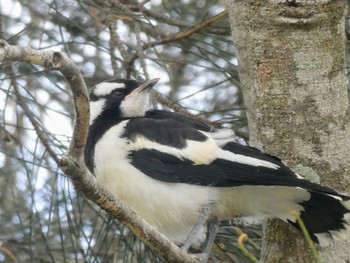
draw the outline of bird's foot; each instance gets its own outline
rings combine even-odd
[[[212,214],[214,205],[211,202],[203,207],[201,212],[196,223],[188,236],[180,248],[186,251],[188,251],[188,250],[193,242],[197,237],[199,233],[208,219],[211,214]]]

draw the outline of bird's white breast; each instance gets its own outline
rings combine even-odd
[[[147,221],[170,239],[181,244],[186,238],[197,221],[203,206],[214,203],[214,215],[223,220],[231,219],[237,216],[268,216],[273,215],[285,220],[294,220],[289,211],[299,211],[303,209],[298,203],[310,199],[310,194],[305,190],[297,187],[277,186],[263,186],[245,185],[233,187],[214,187],[180,183],[169,183],[154,179],[146,175],[132,165],[128,155],[131,150],[139,150],[133,143],[123,136],[127,122],[126,120],[113,127],[106,132],[96,145],[95,150],[95,174],[99,183],[105,188],[136,211]],[[257,163],[252,161],[253,158],[238,156],[220,149],[214,151],[221,158],[233,161],[256,165],[267,166],[271,164],[263,161]],[[193,245],[198,246],[205,238],[206,234],[204,228]],[[157,150],[154,146],[143,143],[143,146]],[[177,151],[168,151],[175,156]]]
[[[147,221],[161,232],[177,243],[183,242],[196,222],[202,207],[210,202],[214,201],[216,197],[214,189],[208,187],[204,187],[180,183],[168,183],[153,179],[144,174],[133,166],[128,158],[128,154],[130,143],[127,139],[121,137],[124,131],[127,121],[123,121],[106,132],[101,139],[96,145],[95,152],[95,172],[98,182],[113,194],[139,213]],[[205,233],[203,230],[201,234],[198,238],[198,242],[204,241]]]

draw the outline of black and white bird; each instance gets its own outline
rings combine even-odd
[[[148,110],[149,102],[149,93],[158,78],[142,84],[133,80],[119,79],[100,83],[92,88],[90,95],[91,115],[89,133],[85,150],[85,161],[88,168],[96,177],[101,185],[136,211],[147,221],[162,233],[178,244],[182,244],[190,234],[203,208],[211,204],[212,212],[209,216],[222,220],[228,220],[239,217],[254,217],[258,216],[277,217],[298,228],[296,220],[290,211],[296,211],[300,216],[314,241],[322,242],[332,236],[343,237],[349,228],[350,198],[331,189],[305,180],[285,166],[280,159],[263,153],[257,149],[239,144],[234,141],[234,133],[227,129],[217,130],[199,121],[172,112],[160,110]],[[198,246],[206,239],[207,224],[200,227],[196,236],[191,241],[191,245]]]

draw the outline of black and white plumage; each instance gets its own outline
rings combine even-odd
[[[157,110],[146,111],[149,101],[149,91],[159,79],[152,80],[143,84],[130,80],[121,79],[100,83],[93,88],[90,95],[91,116],[89,133],[85,151],[85,161],[89,170],[96,175],[98,182],[114,195],[119,198],[140,214],[143,218],[172,240],[180,244],[186,239],[196,222],[203,207],[213,203],[213,215],[220,220],[227,220],[237,217],[271,216],[280,218],[298,228],[295,218],[291,215],[291,211],[298,211],[313,240],[321,242],[331,236],[342,237],[349,227],[350,198],[331,189],[302,179],[282,163],[278,158],[265,154],[254,148],[238,144],[233,141],[234,133],[228,129],[216,130],[201,122],[172,112]],[[192,245],[197,246],[205,240],[206,230],[204,226]]]

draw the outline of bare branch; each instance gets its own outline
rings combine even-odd
[[[117,32],[117,27],[116,22],[111,15],[109,18],[107,22],[110,34],[110,41],[109,41],[111,52],[110,50],[111,56],[112,59],[114,56],[114,52],[116,48],[117,48],[120,53],[120,54],[123,59],[123,61],[127,61],[128,60],[130,55],[129,55],[120,38]],[[116,72],[116,71],[113,66],[114,75],[115,73],[115,77],[119,77],[121,74],[120,70],[116,75]],[[111,59],[112,65],[116,63]]]
[[[185,39],[194,34],[209,26],[228,15],[228,11],[226,10],[200,23],[195,25],[188,29],[184,31],[181,31],[173,35],[157,41],[151,42],[146,43],[142,48],[142,50],[146,50],[153,47],[170,43]],[[135,54],[130,58],[128,62],[131,66],[134,62],[138,57],[138,53]]]
[[[29,48],[25,48],[18,46],[11,46],[4,40],[0,40],[0,62],[4,62],[23,61],[43,66],[49,69],[59,70],[66,78],[73,92],[76,112],[76,118],[73,137],[68,154],[60,160],[59,164],[61,169],[71,178],[76,189],[81,191],[86,197],[96,203],[103,209],[112,215],[127,227],[147,245],[162,257],[168,262],[175,262],[194,263],[198,261],[180,248],[164,236],[158,232],[134,211],[126,206],[121,200],[115,198],[103,188],[98,185],[95,177],[89,173],[82,161],[81,156],[83,152],[89,125],[89,106],[86,85],[79,70],[76,66],[69,58],[58,52],[44,51],[40,51]]]
[[[157,45],[164,44],[177,41],[183,39],[184,39],[196,33],[204,28],[208,27],[219,20],[228,15],[228,11],[226,10],[202,22],[192,27],[185,31],[179,32],[172,36],[170,36],[157,42],[148,43],[143,47],[146,48],[153,47]]]
[[[46,132],[43,129],[33,113],[28,106],[24,98],[20,94],[18,85],[14,78],[13,79],[14,74],[13,70],[12,65],[8,65],[6,68],[11,80],[11,84],[14,88],[14,89],[16,96],[18,105],[22,108],[25,113],[25,114],[31,123],[37,135],[41,142],[44,146],[46,150],[58,165],[60,162],[59,158],[50,145],[49,141],[50,141],[48,137]]]
[[[172,101],[160,93],[156,91],[153,91],[152,94],[153,98],[159,103],[165,106],[170,109],[174,110],[174,111],[183,115],[197,120],[214,127],[219,128],[220,125],[217,123],[211,122],[205,118],[203,118],[194,114],[193,114],[184,108],[180,105],[175,102]]]
[[[136,53],[139,55],[141,67],[142,69],[146,80],[149,80],[150,78],[147,69],[145,61],[145,55],[142,48],[141,31],[141,26],[139,22],[136,22],[134,26],[135,33],[136,37],[137,44],[136,45]]]
[[[0,246],[0,253],[3,254],[3,255],[11,260],[11,262],[15,263],[19,262],[18,261],[14,254],[8,249],[2,246]]]
[[[61,167],[72,180],[76,188],[82,191],[87,198],[93,201],[119,221],[130,229],[136,236],[168,262],[198,263],[199,262],[177,246],[163,235],[158,232],[134,211],[128,207],[120,200],[115,198],[104,189],[99,186],[96,181],[96,178],[93,176],[75,160],[67,156],[62,159]]]
[[[109,45],[110,53],[111,65],[113,72],[114,77],[120,77],[120,71],[117,66],[117,62],[115,54],[115,50],[117,46],[118,47],[121,54],[123,56],[126,51],[125,51],[123,46],[121,45],[116,32],[117,28],[115,22],[110,15],[107,21],[110,35]],[[120,46],[119,48],[118,46],[119,44]]]
[[[93,1],[96,5],[105,7],[109,7],[113,13],[118,13],[122,12],[126,15],[137,15],[136,13],[138,12],[144,14],[145,16],[153,18],[159,21],[161,21],[170,25],[182,27],[187,26],[189,25],[185,22],[181,20],[172,18],[156,12],[154,12],[144,7],[143,4],[124,4],[120,2],[122,1],[116,0],[93,0]]]
[[[87,136],[89,124],[89,109],[87,88],[81,73],[76,65],[67,57],[59,52],[45,51],[41,51],[29,48],[25,48],[18,46],[11,46],[4,40],[0,40],[0,61],[6,62],[7,61],[21,61],[28,62],[46,67],[46,68],[60,71],[68,82],[73,93],[76,115],[76,122],[74,128],[72,140],[70,147],[69,154],[77,158],[82,155]]]

